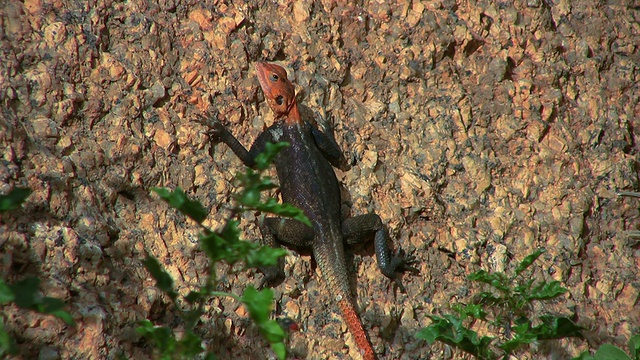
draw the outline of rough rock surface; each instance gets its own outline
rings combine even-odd
[[[396,293],[375,266],[371,247],[356,248],[351,267],[364,325],[378,353],[388,359],[457,358],[464,355],[439,344],[428,346],[413,335],[429,323],[426,314],[443,312],[454,301],[468,301],[478,289],[465,275],[480,269],[505,270],[540,246],[546,248],[534,277],[561,281],[570,293],[535,310],[571,316],[588,330],[586,340],[571,339],[533,346],[521,358],[567,358],[606,342],[621,346],[640,329],[640,248],[627,233],[639,229],[639,199],[616,196],[617,191],[639,191],[640,77],[640,11],[622,1],[419,1],[392,3],[380,0],[355,4],[331,1],[131,1],[26,0],[3,2],[0,9],[0,194],[20,185],[34,190],[21,209],[0,218],[0,273],[9,283],[28,275],[41,277],[44,295],[63,298],[79,326],[69,329],[60,320],[4,306],[8,329],[20,346],[20,359],[81,359],[150,358],[153,349],[134,332],[140,319],[181,327],[141,262],[148,253],[159,258],[184,292],[203,280],[207,260],[197,248],[196,227],[149,193],[152,186],[181,187],[212,211],[207,223],[215,228],[224,221],[235,174],[243,167],[226,146],[211,146],[204,127],[193,121],[199,113],[219,117],[247,146],[273,120],[258,86],[253,65],[258,60],[276,61],[287,68],[298,89],[302,103],[334,121],[336,138],[354,167],[338,174],[345,191],[344,213],[377,212],[388,225],[395,242],[418,256],[421,275],[405,277],[408,294]],[[302,325],[289,342],[295,358],[358,358],[355,344],[333,306],[310,255],[293,253],[287,257],[287,280],[277,288],[277,315],[293,318]],[[223,358],[268,358],[271,350],[233,301],[213,301],[199,330],[207,345]],[[239,293],[259,276],[252,273],[224,277],[225,290]],[[256,214],[247,214],[242,223],[245,239],[257,238]]]

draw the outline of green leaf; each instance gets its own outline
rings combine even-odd
[[[279,258],[284,256],[288,253],[285,249],[281,248],[272,248],[268,246],[260,246],[259,248],[253,249],[247,253],[246,258],[247,266],[254,268],[260,267],[273,266],[277,265]]]
[[[283,341],[286,335],[285,331],[282,328],[275,320],[270,320],[269,315],[272,309],[273,303],[273,293],[271,289],[265,289],[258,291],[251,286],[246,288],[241,300],[247,308],[251,317],[258,326],[262,335],[270,342],[277,356],[282,359],[286,356],[286,352],[282,345],[273,345]]]
[[[17,282],[13,285],[9,285],[15,297],[15,301],[16,305],[22,308],[29,309],[37,310],[37,305],[41,303],[40,299],[41,297],[39,291],[40,279],[35,277],[30,277]]]
[[[598,360],[632,360],[624,351],[613,345],[609,344],[602,344],[595,354],[595,359]]]
[[[172,207],[194,220],[200,225],[207,215],[207,211],[198,201],[192,200],[188,197],[180,187],[176,188],[173,192],[165,188],[159,188],[155,187],[150,189],[157,194]]]
[[[30,277],[17,282],[12,285],[8,285],[10,291],[14,296],[14,300],[17,306],[26,309],[34,310],[38,312],[55,316],[61,319],[71,326],[76,325],[69,313],[63,310],[65,306],[64,302],[59,299],[50,297],[43,297],[39,291],[40,279],[35,277]],[[7,296],[6,287],[3,291]],[[8,299],[6,295],[4,299]]]
[[[9,335],[5,328],[4,323],[4,318],[0,315],[0,359],[4,359],[4,356],[9,355],[13,355],[17,354],[17,348],[14,342]]]
[[[502,349],[508,354],[512,354],[516,349],[525,344],[529,344],[536,341],[538,338],[537,334],[531,331],[531,321],[525,317],[521,317],[515,320],[515,326],[511,328],[514,334],[512,338],[501,344],[498,346]]]
[[[271,343],[271,347],[274,352],[278,358],[278,359],[282,360],[286,359],[286,348],[284,343],[282,342],[274,342],[276,343]]]
[[[167,272],[163,270],[159,262],[154,257],[148,256],[143,262],[144,265],[149,272],[156,281],[156,286],[169,295],[173,299],[177,298],[177,294],[173,288],[173,279]]]
[[[201,235],[199,239],[199,243],[202,249],[211,261],[216,262],[220,260],[228,257],[228,251],[230,248],[226,246],[227,242],[221,237],[216,233],[211,233],[206,235]]]
[[[261,324],[260,329],[263,336],[271,343],[276,343],[281,341],[285,338],[286,334],[278,322],[274,320],[268,320]]]
[[[416,333],[415,337],[419,339],[425,340],[429,345],[432,345],[438,338],[440,334],[439,328],[438,327],[434,325],[427,326],[429,327],[424,328],[417,333]]]
[[[40,312],[53,315],[61,319],[66,323],[71,326],[76,325],[71,315],[67,312],[63,310],[66,305],[62,300],[56,298],[48,297],[44,297],[42,300],[42,307]]]
[[[223,260],[230,264],[233,264],[238,261],[243,259],[251,250],[257,248],[259,245],[239,239],[240,233],[238,226],[239,222],[236,220],[228,220],[221,232],[217,233],[210,233],[205,235],[201,235],[199,241],[201,247],[210,260],[214,262]]]
[[[145,319],[140,322],[140,326],[136,330],[137,333],[152,341],[160,354],[160,359],[172,359],[172,354],[177,350],[178,342],[173,335],[169,328],[165,327],[154,326],[150,321]]]
[[[527,300],[546,300],[555,298],[568,292],[568,289],[561,286],[559,281],[553,281],[549,283],[545,282],[541,283],[532,289],[530,293],[525,296]]]
[[[241,300],[247,308],[251,317],[256,323],[261,324],[268,320],[269,314],[272,308],[273,294],[272,290],[268,288],[262,289],[260,292],[250,285],[246,288]]]
[[[192,304],[198,301],[204,297],[204,296],[205,295],[198,291],[190,291],[188,295],[186,297],[185,295],[185,300],[191,304]]]
[[[191,331],[186,331],[183,335],[178,344],[180,349],[180,355],[192,358],[204,351],[204,349],[202,346],[202,339],[196,335]]]
[[[266,202],[256,205],[255,208],[260,211],[271,213],[273,214],[291,218],[302,222],[309,227],[313,226],[310,221],[304,214],[301,210],[291,204],[285,203],[279,204],[275,199],[271,198],[266,201]]]
[[[530,255],[524,258],[518,265],[515,270],[515,274],[516,276],[523,272],[525,270],[534,262],[538,259],[540,255],[546,252],[546,249],[542,248],[540,248]]]
[[[485,320],[487,313],[483,310],[483,305],[477,304],[469,304],[462,306],[455,304],[452,308],[457,311],[461,316],[466,317],[471,317],[475,319],[480,319]]]
[[[495,354],[489,349],[489,344],[495,339],[487,336],[479,337],[477,332],[467,328],[462,324],[462,320],[452,315],[445,315],[442,317],[427,315],[434,322],[429,326],[416,333],[417,338],[426,340],[430,345],[436,340],[441,341],[451,346],[456,347],[477,357],[483,359],[495,358]]]
[[[10,302],[14,301],[15,297],[13,291],[12,291],[10,286],[5,283],[4,280],[0,279],[0,304],[3,305],[10,303]]]
[[[592,356],[590,354],[588,351],[586,351],[582,353],[577,357],[575,357],[571,360],[594,360],[596,359]]]
[[[640,360],[640,334],[636,334],[630,338],[628,345],[630,353],[632,359],[636,360]]]
[[[476,296],[481,300],[481,304],[492,305],[497,305],[502,303],[506,300],[501,297],[497,296],[490,292],[481,292]]]
[[[261,153],[255,158],[255,167],[260,170],[265,170],[271,164],[272,164],[275,158],[280,151],[285,148],[291,145],[286,142],[271,143],[269,142],[265,144],[265,150]]]
[[[31,193],[31,189],[17,187],[12,190],[6,195],[0,195],[0,212],[5,212],[11,210],[17,209],[26,199]]]
[[[582,338],[583,336],[581,332],[584,328],[576,324],[568,318],[564,317],[559,317],[548,315],[540,316],[541,324],[531,329],[532,333],[536,334],[539,340],[559,339],[567,337],[575,337]]]
[[[239,198],[239,202],[246,207],[253,208],[259,207],[261,204],[260,200],[261,198],[261,193],[259,189],[255,188],[249,188],[244,190]]]
[[[217,359],[216,355],[212,352],[207,352],[206,356],[205,354],[204,360],[217,360]]]
[[[479,271],[471,274],[468,277],[469,280],[484,283],[490,285],[499,290],[506,293],[510,293],[510,287],[509,289],[510,282],[506,275],[498,272],[494,273],[489,273],[484,270]]]

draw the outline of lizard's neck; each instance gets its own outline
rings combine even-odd
[[[300,124],[302,123],[302,119],[296,102],[294,101],[287,115],[283,116],[284,122],[285,124],[290,125]]]

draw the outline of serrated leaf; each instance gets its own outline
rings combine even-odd
[[[20,207],[20,206],[32,192],[29,188],[24,188],[16,187],[10,191],[7,195],[0,195],[0,212],[4,212],[16,209]]]
[[[207,212],[198,200],[192,200],[185,194],[183,190],[179,187],[172,191],[165,188],[155,188],[150,189],[157,194],[172,207],[195,221],[200,225],[207,215]]]

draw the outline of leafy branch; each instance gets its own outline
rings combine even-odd
[[[311,226],[310,220],[300,210],[289,204],[280,204],[274,199],[269,198],[265,202],[261,198],[262,192],[278,187],[270,178],[263,175],[279,151],[290,144],[287,143],[267,144],[264,152],[256,157],[255,170],[248,168],[236,177],[241,190],[232,197],[236,203],[229,218],[220,230],[215,231],[205,226],[203,222],[206,218],[207,212],[199,202],[191,199],[179,188],[173,191],[163,188],[151,189],[172,207],[193,220],[202,228],[199,238],[199,245],[209,259],[208,276],[204,285],[199,286],[197,290],[189,292],[183,299],[189,305],[186,310],[178,306],[179,295],[174,288],[173,280],[156,259],[150,256],[144,261],[144,265],[154,278],[158,287],[171,299],[177,312],[186,321],[186,330],[180,339],[176,338],[169,327],[155,326],[148,320],[143,321],[137,331],[155,343],[161,359],[189,358],[204,352],[200,339],[193,330],[204,311],[204,305],[212,296],[221,297],[229,297],[244,304],[251,318],[262,334],[269,342],[273,351],[280,360],[286,358],[286,349],[284,344],[285,332],[275,320],[269,319],[273,303],[273,292],[269,289],[257,290],[250,284],[241,296],[215,290],[219,287],[215,264],[222,262],[232,265],[243,263],[245,269],[276,265],[279,258],[286,254],[285,249],[276,249],[240,239],[239,220],[242,213],[246,211],[259,211],[296,219]],[[214,358],[214,354],[208,351],[206,358]]]

